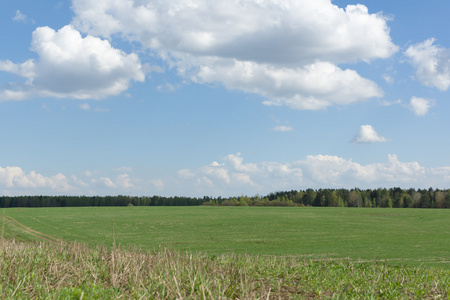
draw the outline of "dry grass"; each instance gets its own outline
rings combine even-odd
[[[290,257],[281,257],[249,255],[230,255],[212,256],[200,253],[187,253],[175,252],[164,249],[152,252],[133,249],[110,248],[99,246],[93,249],[85,245],[41,242],[42,243],[25,243],[12,240],[0,239],[0,299],[194,299],[260,299],[363,298],[448,299],[450,290],[450,270],[389,266],[383,263],[357,263],[344,260],[340,261],[313,261]]]

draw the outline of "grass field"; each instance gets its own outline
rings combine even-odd
[[[287,256],[292,256],[316,259],[350,258],[351,260],[386,261],[392,264],[399,264],[435,266],[450,268],[450,210],[349,208],[275,208],[263,207],[259,208],[233,207],[91,207],[87,208],[24,208],[2,209],[1,214],[8,218],[2,218],[2,235],[15,237],[21,239],[43,239],[72,241],[96,245],[101,244],[112,245],[113,241],[121,245],[136,245],[144,249],[154,249],[163,248],[217,255],[229,253]]]
[[[392,266],[382,262],[362,263],[345,260],[332,261],[328,260],[306,260],[301,258],[251,255],[226,254],[215,256],[200,253],[176,252],[165,249],[154,251],[146,251],[135,249],[124,250],[116,247],[107,248],[103,246],[90,247],[75,243],[43,243],[17,242],[7,239],[0,239],[0,299],[262,299],[444,299],[448,299],[450,294],[450,270],[438,268],[418,268],[407,266]]]

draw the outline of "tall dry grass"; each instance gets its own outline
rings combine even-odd
[[[199,253],[183,253],[160,249],[156,251],[142,251],[137,248],[125,249],[118,247],[108,248],[104,246],[93,248],[80,244],[25,243],[2,239],[0,243],[0,298],[5,299],[183,299],[285,299],[296,298],[301,299],[324,298],[394,298],[415,299],[432,298],[447,299],[450,291],[450,270],[390,266],[383,263],[361,263],[346,261],[308,261],[300,258],[251,256],[230,254],[217,256]]]

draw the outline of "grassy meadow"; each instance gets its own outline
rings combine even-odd
[[[337,208],[225,207],[93,207],[71,208],[19,208],[3,209],[2,214],[41,234],[28,233],[19,226],[14,226],[2,218],[2,235],[24,239],[42,240],[46,236],[54,240],[61,240],[89,244],[93,246],[103,244],[109,246],[113,244],[125,246],[132,245],[151,250],[162,248],[180,251],[199,252],[215,255],[230,253],[287,256],[291,256],[312,259],[326,259],[347,258],[352,260],[377,261],[386,261],[391,264],[406,264],[414,266],[437,266],[450,269],[450,210],[350,208]]]
[[[403,209],[238,207],[85,207],[81,208],[14,208],[1,210],[0,263],[0,299],[450,299],[450,210]]]
[[[417,268],[408,266],[396,267],[378,262],[367,263],[344,260],[333,261],[327,260],[306,260],[294,257],[226,254],[216,256],[202,253],[177,252],[164,249],[156,251],[145,251],[135,248],[125,249],[101,246],[90,247],[76,243],[27,243],[4,239],[0,243],[0,299],[7,299],[448,299],[450,292],[450,270],[436,268]]]

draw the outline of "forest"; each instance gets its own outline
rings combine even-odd
[[[0,208],[21,207],[66,207],[89,206],[197,206],[201,205],[216,206],[301,206],[334,207],[379,207],[402,208],[450,208],[450,189],[443,190],[439,189],[404,189],[396,187],[387,189],[383,188],[361,190],[357,188],[351,189],[316,189],[297,190],[273,192],[265,196],[256,195],[251,197],[242,195],[237,197],[222,198],[205,196],[201,198],[190,197],[134,196],[119,195],[115,196],[6,196],[0,196]]]

